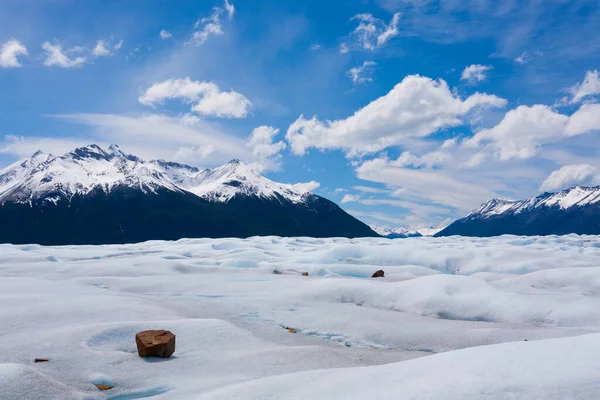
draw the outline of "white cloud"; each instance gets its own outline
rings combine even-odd
[[[79,46],[74,47],[63,52],[62,46],[59,43],[53,44],[47,41],[42,44],[42,47],[45,52],[46,57],[42,64],[49,67],[56,66],[63,68],[81,67],[86,60],[85,57],[78,56],[71,58],[67,55],[73,53],[82,51],[84,49]]]
[[[108,56],[112,53],[110,51],[106,46],[106,45],[104,41],[99,39],[96,44],[92,52],[93,55],[97,57]]]
[[[600,130],[600,104],[583,104],[575,113],[571,115],[565,129],[565,135],[570,136],[574,136],[594,131]]]
[[[189,102],[197,101],[202,93],[203,94],[208,91],[213,90],[215,84],[208,82],[193,81],[188,77],[181,79],[170,79],[156,83],[146,90],[143,95],[138,98],[139,102],[145,105],[152,106],[163,103],[167,99],[181,98]]]
[[[301,116],[289,127],[286,136],[293,152],[298,155],[304,154],[306,150],[313,147],[321,150],[334,149],[343,149],[349,157],[376,152],[391,146],[396,146],[411,138],[428,136],[442,129],[462,125],[464,116],[474,109],[484,107],[504,107],[507,101],[492,95],[476,93],[464,100],[450,90],[446,82],[416,75],[406,77],[387,94],[377,99],[345,119],[332,121],[320,121],[316,116],[308,120]]]
[[[20,56],[26,56],[29,54],[27,48],[19,41],[13,38],[4,43],[0,48],[0,68],[17,68],[22,66],[17,57]]]
[[[194,81],[187,77],[182,79],[169,79],[165,81],[156,83],[146,90],[139,98],[139,102],[145,105],[152,106],[163,103],[166,99],[181,99],[187,103],[196,103],[192,106],[192,110],[198,113],[209,116],[237,118],[245,118],[252,103],[245,96],[232,90],[229,92],[222,92],[214,82]]]
[[[92,128],[92,134],[85,138],[85,143],[118,143],[122,148],[126,148],[133,153],[147,159],[159,158],[197,165],[201,161],[203,166],[210,166],[219,165],[235,158],[243,160],[249,164],[258,160],[247,146],[246,140],[224,130],[219,126],[194,115],[188,114],[177,116],[167,116],[159,114],[152,114],[136,116],[130,116],[110,114],[70,114],[56,116],[66,121],[88,126]]]
[[[485,142],[490,143],[494,150],[495,156],[501,160],[507,160],[517,158],[523,159],[532,157],[537,154],[539,146],[550,139],[561,136],[568,121],[568,117],[557,113],[549,107],[544,105],[535,105],[533,106],[520,106],[506,114],[499,124],[490,129],[486,129],[477,133],[470,139],[465,142],[465,147],[476,147]]]
[[[483,81],[487,78],[487,72],[493,68],[490,66],[482,65],[478,64],[474,64],[465,68],[461,76],[461,80],[466,81],[470,84],[473,85]]]
[[[215,84],[215,88],[205,93],[203,97],[192,107],[192,111],[208,116],[212,116],[226,118],[245,118],[251,105],[250,101],[246,97],[239,93],[234,91],[226,92],[221,92]]]
[[[528,62],[530,58],[529,53],[527,52],[523,52],[521,55],[515,58],[514,57],[514,61],[520,64],[524,64]]]
[[[229,3],[228,0],[224,0],[224,7],[228,14],[228,17],[230,21],[233,17],[235,10],[235,9],[234,5]]]
[[[320,187],[320,183],[316,181],[312,181],[308,182],[302,183],[297,183],[290,186],[296,190],[297,190],[305,192],[311,192],[315,190]]]
[[[370,82],[372,81],[372,77],[374,66],[378,65],[372,61],[364,61],[361,66],[354,67],[347,71],[347,76],[352,80],[354,84],[360,84]]]
[[[215,152],[215,148],[209,144],[210,145],[198,146],[183,146],[178,148],[174,155],[174,160],[180,161],[183,160],[194,160],[196,161],[205,159]]]
[[[600,105],[594,104],[585,104],[579,110],[569,117],[569,116],[558,113],[550,107],[545,105],[521,106],[508,112],[500,122],[492,128],[479,131],[471,138],[463,141],[463,148],[475,148],[485,145],[485,150],[489,151],[493,156],[501,160],[520,159],[530,158],[538,154],[539,148],[543,145],[569,137],[586,133],[600,128]],[[467,166],[477,166],[484,160],[482,155],[475,155],[476,159],[472,160]]]
[[[391,192],[387,189],[383,189],[366,186],[362,186],[358,185],[360,186],[354,186],[353,188],[356,190],[367,193],[378,194],[385,194]]]
[[[392,165],[403,167],[407,166],[420,167],[432,168],[436,166],[440,165],[451,159],[450,154],[444,151],[435,151],[424,154],[420,156],[413,155],[413,154],[405,150],[394,162],[393,160]]]
[[[203,18],[195,23],[195,28],[202,26],[202,29],[194,32],[192,38],[192,42],[198,45],[205,43],[211,35],[215,36],[224,34],[222,27],[220,23],[220,13],[220,9],[216,8],[213,14],[208,18]]]
[[[353,195],[349,194],[347,194],[342,198],[341,203],[341,204],[345,204],[351,202],[355,202],[359,200],[360,200],[360,196]]]
[[[597,69],[592,71],[587,71],[585,75],[584,79],[582,83],[578,83],[566,90],[571,95],[570,99],[566,98],[562,101],[568,104],[575,104],[590,96],[600,94],[600,73]]]
[[[254,129],[251,134],[248,142],[248,146],[251,147],[254,155],[260,158],[267,158],[278,154],[287,147],[283,140],[276,143],[273,142],[274,137],[279,134],[279,129],[269,126],[261,126]]]
[[[347,189],[341,188],[337,188],[334,190],[334,194],[337,194],[347,192]]]
[[[56,155],[61,155],[75,148],[89,144],[89,140],[85,138],[72,138],[32,137],[28,137],[13,135],[5,135],[0,143],[0,153],[13,155],[19,158],[27,157],[39,150]]]
[[[589,164],[575,164],[573,165],[566,165],[557,170],[553,171],[542,184],[539,190],[543,192],[568,188],[577,185],[586,184],[597,178],[597,169]]]
[[[382,47],[392,38],[399,34],[398,25],[400,16],[399,12],[394,14],[389,24],[367,13],[355,15],[351,20],[358,21],[358,26],[350,33],[349,38],[352,40],[348,43],[343,43],[340,52],[345,53],[351,49],[374,51]]]
[[[198,29],[193,34],[192,39],[192,43],[200,45],[206,42],[210,36],[214,36],[223,35],[224,33],[221,23],[221,15],[226,12],[230,21],[232,19],[236,8],[226,0],[225,0],[223,7],[214,7],[213,12],[210,17],[203,18],[198,20],[193,28]]]
[[[432,171],[413,169],[395,165],[393,161],[386,158],[377,158],[362,162],[356,169],[357,178],[387,185],[391,189],[398,189],[398,197],[415,199],[415,202],[419,201],[432,205],[438,204],[451,207],[463,211],[468,211],[480,204],[481,201],[495,196],[494,192],[481,185],[464,180],[457,179],[442,171]]]
[[[165,40],[173,37],[173,35],[169,32],[167,30],[163,29],[164,30],[161,30],[159,34],[161,38],[161,39]]]
[[[124,42],[125,41],[121,40],[120,41],[116,43],[113,47],[116,51],[120,50]]]
[[[274,170],[279,169],[280,165],[279,161],[281,158],[281,152],[286,148],[286,144],[282,141],[274,143],[272,139],[279,134],[279,129],[269,126],[261,126],[254,129],[251,134],[248,141],[247,146],[252,149],[252,153],[258,161],[253,166],[258,172],[268,169]]]
[[[321,47],[321,45],[319,44],[313,44],[310,46],[310,50],[315,51],[320,49]]]
[[[544,53],[540,51],[536,51],[532,54],[531,52],[525,51],[519,56],[515,58],[514,59],[515,62],[522,65],[527,63],[531,61],[535,56],[542,56],[545,54]]]

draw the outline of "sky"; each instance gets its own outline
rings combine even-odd
[[[573,186],[600,184],[600,72],[600,0],[333,0],[327,1],[209,0],[195,1],[5,0],[0,3],[0,168],[41,150],[57,155],[87,144],[118,144],[122,150],[146,159],[160,158],[201,167],[214,167],[237,157],[275,182],[302,183],[370,225],[427,229],[445,226],[491,198],[519,199]]]

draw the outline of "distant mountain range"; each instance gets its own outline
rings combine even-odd
[[[377,233],[330,201],[293,185],[276,183],[262,176],[237,159],[217,168],[201,170],[187,165],[159,160],[146,161],[123,152],[115,144],[104,150],[96,145],[89,145],[58,156],[39,152],[0,171],[0,243],[36,243],[50,245],[128,243],[149,240],[173,240],[186,237],[246,237],[260,235],[330,237],[376,237]]]
[[[505,234],[524,235],[559,235],[572,233],[583,234],[600,234],[600,187],[584,187],[579,186],[556,193],[546,193],[528,199],[517,201],[494,199],[488,201],[465,217],[456,221],[435,235],[440,236],[460,235],[485,237]]]
[[[400,227],[394,228],[378,226],[379,225],[370,225],[371,229],[372,229],[377,233],[383,237],[391,239],[403,238],[416,237],[420,237],[424,235],[415,230],[410,230],[406,228]]]

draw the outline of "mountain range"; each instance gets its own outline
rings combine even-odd
[[[556,193],[546,193],[523,200],[515,201],[499,199],[491,199],[465,217],[454,222],[434,236],[449,236],[453,235],[487,237],[505,234],[524,235],[558,235],[574,233],[581,234],[600,234],[600,187],[586,187],[578,186]]]
[[[40,151],[0,171],[0,243],[35,243],[49,245],[125,243],[153,240],[174,240],[186,237],[247,237],[251,236],[374,237],[378,236],[371,228],[345,212],[333,202],[294,185],[276,183],[264,177],[239,160],[233,160],[225,165],[212,169],[200,169],[187,165],[159,160],[145,161],[138,157],[124,153],[116,144],[104,149],[96,145],[89,145],[69,152],[61,156],[54,156]]]
[[[403,227],[397,227],[393,228],[384,226],[370,225],[371,229],[372,229],[378,234],[383,237],[390,239],[394,239],[415,237],[419,237],[424,236],[420,232]]]

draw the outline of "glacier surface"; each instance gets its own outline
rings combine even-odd
[[[506,236],[491,238],[331,239],[263,237],[246,239],[190,239],[173,242],[154,241],[127,245],[46,247],[35,245],[0,245],[0,399],[218,399],[241,398],[280,399],[425,399],[600,399],[600,285],[600,236],[566,236],[540,237]],[[169,329],[177,335],[177,351],[169,360],[142,360],[136,354],[134,334],[143,329]],[[116,386],[108,392],[97,391],[94,383]],[[385,269],[386,278],[370,279],[372,272]],[[46,363],[32,363],[37,356],[51,359]]]

